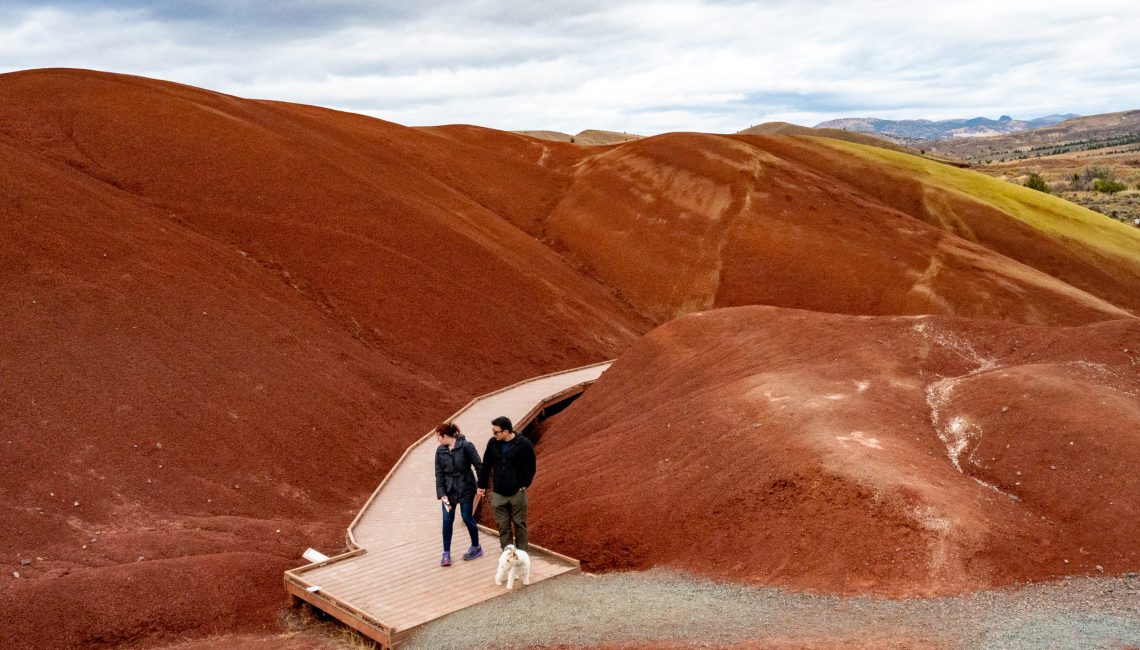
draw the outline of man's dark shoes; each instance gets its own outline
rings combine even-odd
[[[468,551],[463,555],[463,559],[466,561],[472,560],[482,556],[483,554],[481,547],[477,546],[473,546],[468,549]]]

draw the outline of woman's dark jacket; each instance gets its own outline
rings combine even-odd
[[[441,445],[436,449],[435,464],[436,492],[437,500],[446,495],[452,504],[463,502],[472,499],[476,492],[475,472],[481,471],[481,459],[475,446],[460,433],[452,450],[446,445]]]

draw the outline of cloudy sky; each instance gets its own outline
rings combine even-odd
[[[760,122],[780,120],[809,125],[835,117],[944,118],[1010,115],[1020,119],[1067,112],[1089,114],[1140,108],[1140,2],[1133,0],[1066,1],[966,0],[745,2],[715,0],[515,2],[424,0],[279,0],[274,2],[186,0],[32,2],[5,0],[0,5],[0,72],[41,67],[82,67],[166,79],[242,96],[301,102],[363,113],[409,125],[471,123],[503,129],[548,129],[574,133],[589,127],[645,134],[684,130],[731,133]]]

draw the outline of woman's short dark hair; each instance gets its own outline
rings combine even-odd
[[[491,421],[491,425],[499,428],[504,431],[513,431],[513,426],[511,420],[505,416],[500,416],[495,418]]]
[[[450,422],[446,422],[439,425],[435,428],[435,434],[455,438],[457,438],[460,434],[460,430],[458,426]]]

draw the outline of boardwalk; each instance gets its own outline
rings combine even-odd
[[[435,499],[433,470],[436,441],[430,433],[410,447],[387,476],[349,527],[348,540],[352,551],[323,562],[285,572],[285,586],[292,595],[305,600],[388,647],[401,643],[417,626],[504,593],[506,588],[493,585],[498,545],[494,532],[483,528],[480,539],[488,555],[468,563],[458,558],[469,542],[466,530],[457,517],[453,542],[454,565],[445,569],[437,566],[441,550],[439,505]],[[490,420],[497,415],[508,415],[520,430],[545,407],[579,393],[609,367],[609,362],[531,379],[474,400],[452,418],[482,453],[490,434]],[[578,562],[531,544],[532,583],[578,570]]]

